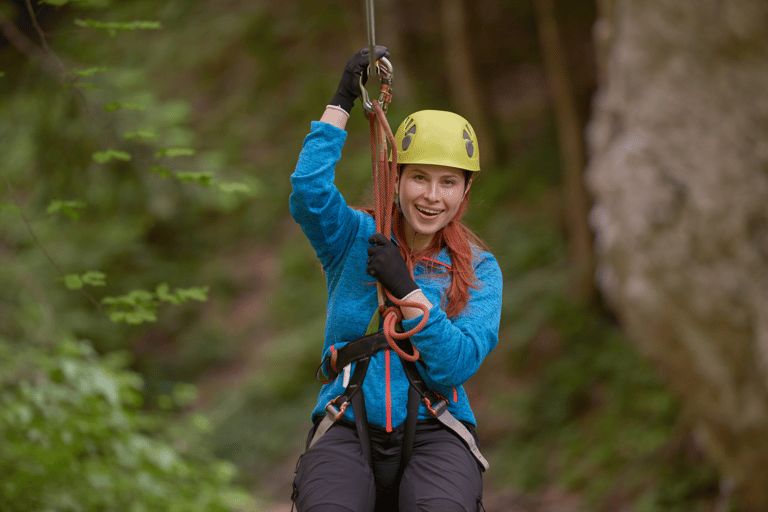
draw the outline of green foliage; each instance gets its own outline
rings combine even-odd
[[[231,486],[235,471],[232,465],[203,455],[195,448],[204,436],[205,420],[185,421],[168,429],[169,416],[157,413],[148,413],[142,409],[142,377],[124,368],[127,360],[123,353],[114,353],[105,358],[99,357],[88,342],[66,339],[50,347],[11,343],[0,337],[0,434],[4,441],[0,445],[0,509],[9,512],[24,512],[34,510],[78,511],[117,510],[125,511],[185,510],[229,511],[249,504],[250,500],[243,491]],[[182,386],[175,395],[175,408],[187,406],[192,390]]]
[[[93,155],[93,160],[100,163],[106,163],[114,159],[124,161],[131,161],[131,155],[124,151],[116,150],[112,149],[108,149],[104,151],[95,152]]]
[[[213,177],[223,167],[210,158],[211,150],[201,153],[190,148],[193,140],[187,127],[190,106],[181,99],[164,100],[146,89],[148,69],[113,60],[114,43],[100,44],[78,28],[76,38],[68,40],[73,31],[63,31],[50,46],[67,61],[85,64],[50,77],[34,66],[11,62],[0,103],[0,114],[10,122],[0,124],[0,148],[4,155],[0,237],[0,430],[0,511],[198,510],[253,510],[257,505],[246,493],[230,484],[237,476],[237,468],[212,456],[209,446],[210,420],[202,414],[185,410],[196,401],[195,389],[178,376],[167,393],[157,394],[150,403],[147,391],[159,389],[155,382],[126,369],[125,349],[139,324],[157,321],[163,303],[188,313],[188,302],[208,302],[209,285],[175,289],[166,283],[189,275],[198,262],[150,247],[151,230],[164,221],[169,207],[189,213],[184,231],[195,225],[199,213],[236,208],[240,201],[185,193],[186,183],[217,185],[222,195],[253,194],[256,188],[232,179],[220,182]],[[174,172],[176,188],[164,187],[147,172],[153,153],[158,158],[188,157],[199,172]],[[115,36],[118,32],[160,28],[159,22],[105,22],[75,19],[74,26],[103,30]],[[49,5],[93,8],[106,6],[106,1],[48,1]],[[82,290],[86,287],[107,288],[108,295],[97,301]],[[85,334],[104,356],[98,355],[90,342],[74,341]],[[117,18],[126,16],[117,7],[109,12]]]
[[[105,30],[109,35],[114,37],[120,31],[149,30],[157,30],[161,28],[160,23],[155,21],[112,22],[105,22],[89,19],[84,20],[80,19],[75,19],[74,24],[80,27],[87,27]]]
[[[115,297],[104,297],[101,302],[109,306],[107,313],[111,321],[119,323],[137,324],[156,321],[158,308],[163,302],[179,305],[189,300],[204,302],[208,300],[208,287],[195,287],[184,289],[176,288],[174,292],[170,292],[170,288],[167,283],[160,283],[154,293],[139,289],[133,290],[126,295]]]
[[[72,220],[76,220],[80,218],[80,213],[76,210],[79,208],[85,208],[88,204],[84,202],[75,200],[71,201],[53,200],[46,210],[49,214],[57,212],[60,212]]]
[[[680,437],[687,427],[679,421],[679,406],[652,368],[641,358],[616,329],[591,313],[565,300],[556,300],[551,318],[558,331],[559,341],[546,363],[537,360],[536,340],[510,351],[509,360],[514,374],[524,375],[533,367],[542,366],[537,379],[517,392],[512,405],[516,416],[499,453],[506,453],[505,457],[496,461],[509,482],[524,489],[536,490],[553,481],[585,496],[591,509],[601,510],[606,497],[619,496],[644,504],[637,510],[688,510],[698,500],[711,499],[718,484],[718,476],[712,467],[682,452]]]
[[[106,284],[105,280],[106,276],[103,272],[95,271],[89,271],[81,275],[71,274],[65,275],[62,279],[68,290],[78,290],[84,287],[84,285],[97,286],[95,287],[105,286]]]
[[[155,153],[155,158],[166,157],[191,156],[195,154],[194,149],[190,148],[161,148]]]

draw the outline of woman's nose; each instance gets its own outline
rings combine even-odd
[[[438,189],[438,184],[433,182],[427,186],[426,195],[427,198],[432,201],[437,201],[438,199],[439,194]]]

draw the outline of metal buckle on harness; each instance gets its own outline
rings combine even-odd
[[[332,400],[326,405],[325,409],[328,414],[333,418],[334,422],[338,422],[343,416],[349,403],[347,400],[343,402],[340,408],[335,405],[336,401],[342,398],[342,395],[340,395]]]
[[[446,410],[448,406],[448,399],[444,396],[440,394],[435,392],[435,394],[438,398],[437,403],[433,409],[432,403],[427,397],[423,397],[423,401],[427,410],[432,416],[436,418]]]

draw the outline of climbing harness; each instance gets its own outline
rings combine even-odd
[[[347,365],[356,363],[355,369],[344,392],[326,406],[326,414],[309,443],[309,448],[323,435],[332,424],[341,419],[350,402],[356,412],[355,418],[359,434],[361,429],[359,425],[360,420],[365,421],[364,415],[353,400],[362,394],[362,386],[370,359],[377,351],[389,349],[389,342],[381,332],[369,334],[350,342],[338,349],[332,347],[329,355],[323,360],[316,373],[318,380],[329,382],[336,378]],[[430,415],[462,439],[484,470],[490,466],[481,453],[473,437],[465,425],[455,418],[448,410],[448,399],[428,387],[419,373],[416,363],[400,358],[411,388],[417,393],[415,397],[409,392],[403,447],[404,453],[401,460],[401,466],[405,464],[410,456],[413,434],[418,413],[418,398],[420,397]],[[364,453],[369,453],[371,447],[364,445]],[[368,437],[361,435],[361,442]]]

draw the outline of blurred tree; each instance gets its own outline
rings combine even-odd
[[[765,92],[768,85],[768,2],[751,0],[737,0],[729,2],[607,0],[600,2],[601,16],[595,28],[601,81],[589,130],[591,150],[588,183],[596,202],[591,215],[597,233],[598,283],[629,334],[664,373],[680,397],[699,441],[723,473],[722,493],[734,492],[743,511],[768,510],[768,209],[768,124],[768,103]]]
[[[538,31],[550,93],[554,108],[558,127],[558,137],[564,177],[563,182],[564,215],[569,247],[569,256],[576,272],[574,283],[574,295],[583,303],[590,303],[595,299],[593,243],[593,236],[588,221],[589,201],[583,179],[583,173],[586,162],[584,146],[583,129],[584,122],[579,119],[575,99],[575,95],[563,53],[553,0],[533,0],[537,11]]]
[[[470,120],[476,131],[478,140],[482,142],[483,147],[480,153],[481,167],[491,169],[496,168],[496,146],[495,137],[489,128],[488,116],[482,107],[481,99],[481,92],[477,84],[477,80],[467,34],[467,24],[463,0],[444,0],[440,2],[441,10],[441,24],[445,63],[445,73],[450,88],[452,100],[459,112]]]

